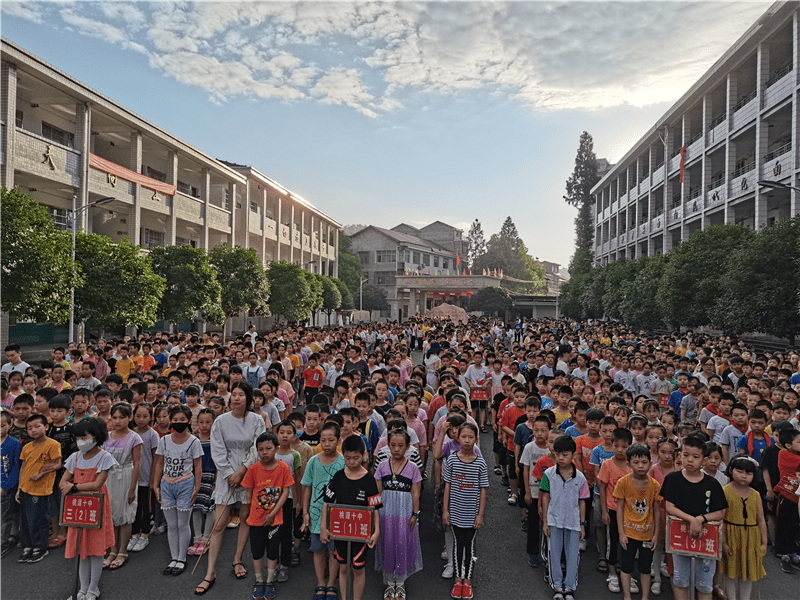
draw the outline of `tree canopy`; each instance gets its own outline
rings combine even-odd
[[[380,311],[389,310],[390,308],[388,301],[387,293],[384,288],[374,285],[363,285],[363,310],[368,311]]]
[[[359,282],[364,276],[361,260],[351,249],[351,242],[348,236],[341,232],[339,234],[339,264],[338,271],[339,277],[347,286],[353,296],[357,296],[359,289]]]
[[[271,293],[269,304],[271,312],[276,315],[282,315],[288,320],[294,322],[302,321],[308,318],[311,312],[309,300],[312,290],[304,270],[298,265],[282,260],[278,262],[273,262],[267,272]]]
[[[597,173],[597,162],[593,147],[593,137],[584,130],[580,137],[573,173],[566,182],[566,190],[565,201],[579,210],[575,220],[576,245],[578,249],[591,249],[594,236],[594,225],[592,215],[592,199],[591,190],[599,180]]]
[[[214,247],[209,255],[210,262],[217,271],[217,279],[221,289],[220,304],[224,318],[223,322],[232,317],[248,311],[264,316],[269,315],[269,284],[266,273],[258,255],[254,249],[245,249],[238,245],[233,247],[226,244],[221,244]],[[226,336],[223,328],[223,341]]]
[[[470,298],[469,307],[469,311],[479,311],[495,315],[504,316],[505,312],[513,309],[513,302],[509,293],[506,289],[494,286],[485,286],[479,290]]]
[[[518,291],[538,292],[543,289],[545,273],[544,268],[530,257],[513,221],[509,215],[503,224],[499,233],[492,235],[487,243],[485,252],[476,258],[472,270],[477,271],[484,269],[492,271],[502,269],[503,275],[530,282],[528,285],[522,284],[512,286]]]

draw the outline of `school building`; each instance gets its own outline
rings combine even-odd
[[[77,228],[119,240],[126,238],[147,250],[160,246],[187,244],[208,250],[221,242],[254,249],[266,267],[271,261],[288,260],[316,273],[338,277],[338,235],[341,225],[306,200],[252,167],[215,159],[9,41],[2,38],[0,92],[0,186],[17,187],[46,207],[57,225],[69,230],[68,218],[75,198],[78,209]],[[67,328],[16,322],[4,313],[0,339],[30,345],[66,343]],[[81,207],[108,196],[114,200],[80,211]],[[244,327],[245,317],[232,324],[235,331]]]
[[[799,156],[794,146],[800,124],[800,71],[799,2],[775,2],[715,64],[679,99],[593,188],[595,232],[595,265],[604,265],[615,261],[665,253],[695,232],[709,226],[736,223],[757,230],[779,220],[800,214],[800,195],[788,186],[798,186]],[[757,184],[762,180],[777,182],[778,189]]]

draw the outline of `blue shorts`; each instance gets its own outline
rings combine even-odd
[[[162,479],[160,484],[161,494],[161,508],[164,510],[175,508],[182,511],[190,511],[192,507],[191,499],[195,486],[195,481],[194,476],[175,483],[171,483]]]
[[[320,534],[316,534],[312,533],[310,540],[310,549],[312,553],[321,552],[326,549],[333,551],[334,549],[334,543],[331,539],[327,544],[323,544],[320,539]]]
[[[698,591],[705,594],[711,594],[713,590],[713,579],[716,567],[716,561],[707,559],[695,558],[695,586]],[[674,570],[673,579],[673,583],[676,587],[684,589],[689,588],[691,584],[691,557],[672,554]]]

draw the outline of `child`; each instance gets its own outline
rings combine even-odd
[[[620,479],[615,486],[613,495],[622,505],[622,510],[616,510],[616,522],[620,544],[623,549],[621,559],[621,581],[624,600],[631,600],[631,583],[635,560],[638,552],[638,569],[641,579],[642,600],[648,600],[650,589],[650,577],[654,548],[658,541],[661,523],[660,512],[660,484],[647,474],[651,466],[650,451],[648,447],[640,444],[632,444],[626,451],[627,462],[631,472]]]
[[[726,427],[731,424],[731,410],[736,400],[734,395],[726,392],[720,395],[717,414],[710,417],[706,425],[706,432],[712,437],[712,441],[719,443],[723,432]]]
[[[149,535],[151,511],[150,503],[152,471],[156,450],[160,438],[157,432],[149,426],[153,417],[153,408],[149,403],[143,402],[136,405],[134,412],[134,432],[142,439],[141,462],[140,473],[137,482],[137,508],[136,515],[132,528],[131,538],[127,546],[127,551],[141,552],[149,543]]]
[[[797,533],[800,526],[798,511],[798,482],[800,478],[800,431],[794,428],[781,430],[779,440],[783,448],[778,455],[778,463],[780,479],[773,489],[779,494],[776,525],[775,552],[781,556],[781,568],[786,573],[792,573],[792,564],[800,564],[795,558],[798,552],[798,546]]]
[[[587,413],[590,409],[589,405],[584,401],[580,401],[575,404],[573,421],[575,423],[565,429],[565,433],[576,439],[588,432],[587,417]]]
[[[90,406],[92,402],[93,394],[88,388],[79,388],[73,394],[71,402],[72,413],[68,418],[69,422],[76,424],[88,416],[93,416],[90,410]]]
[[[659,417],[660,411],[658,402],[654,400],[646,400],[643,404],[643,413],[647,420],[648,425],[652,425],[659,424]]]
[[[283,521],[283,506],[295,481],[287,464],[275,457],[279,445],[277,437],[272,433],[266,432],[259,435],[256,442],[259,461],[249,466],[241,485],[247,489],[247,503],[251,506],[247,522],[250,526],[250,539],[256,583],[252,598],[275,598],[275,579],[280,551],[280,540],[279,531]],[[263,582],[263,557],[266,552],[268,562],[267,581]]]
[[[478,429],[473,423],[464,423],[458,429],[458,442],[461,446],[461,450],[450,455],[445,461],[442,468],[442,476],[444,483],[443,523],[452,527],[454,539],[453,549],[455,569],[455,583],[450,596],[456,598],[473,599],[472,580],[474,539],[478,528],[482,527],[488,486],[488,468],[483,458],[477,455],[473,449],[478,439]]]
[[[376,552],[376,569],[383,571],[384,582],[388,587],[383,597],[405,598],[405,580],[412,574],[422,569],[422,555],[417,524],[420,513],[419,503],[422,478],[418,467],[406,457],[410,444],[410,438],[407,431],[391,428],[388,434],[388,446],[391,452],[391,459],[378,465],[375,475],[379,492],[384,505],[380,514],[382,537]]]
[[[108,440],[104,444],[103,448],[113,456],[117,463],[111,470],[108,483],[114,527],[115,546],[111,549],[102,567],[112,570],[120,569],[127,560],[127,544],[130,538],[132,525],[135,519],[137,507],[137,490],[139,474],[141,467],[142,439],[128,427],[133,415],[131,404],[124,402],[117,402],[111,409],[110,414],[112,426]]]
[[[14,400],[13,406],[14,420],[9,432],[10,436],[20,441],[22,448],[31,441],[27,431],[26,423],[28,419],[32,414],[35,401],[33,396],[29,394],[20,394]]]
[[[765,490],[765,515],[767,520],[769,539],[774,541],[776,526],[776,515],[777,497],[774,487],[780,480],[780,473],[778,463],[779,453],[783,448],[780,442],[780,431],[784,429],[791,429],[792,425],[786,420],[774,421],[772,425],[772,434],[775,440],[775,444],[763,451],[759,466],[763,475]]]
[[[659,440],[666,437],[666,432],[664,427],[659,424],[648,424],[645,431],[645,443],[650,451],[652,464],[656,464],[658,461],[658,444]]]
[[[747,408],[744,404],[736,403],[731,407],[731,424],[725,427],[718,442],[722,448],[723,464],[729,464],[730,460],[738,454],[737,442],[748,432],[747,419],[748,413]]]
[[[320,540],[324,545],[330,542],[330,533],[327,526],[327,512],[329,504],[342,504],[373,507],[373,531],[367,543],[356,544],[352,547],[353,593],[355,600],[361,600],[365,584],[366,547],[374,548],[380,535],[380,526],[379,509],[383,506],[376,480],[362,464],[364,454],[366,450],[363,440],[357,436],[351,436],[342,441],[342,446],[346,468],[335,473],[325,487],[320,526]],[[339,572],[340,589],[345,590],[348,573],[347,556],[347,542],[336,541],[333,555],[338,563],[338,568],[331,568],[331,574]],[[327,592],[337,591],[329,587]]]
[[[320,443],[324,450],[310,459],[305,469],[301,482],[304,487],[303,494],[303,530],[311,532],[311,550],[314,554],[314,564],[317,583],[314,596],[325,596],[327,591],[338,592],[334,586],[338,570],[338,564],[333,554],[334,548],[333,542],[321,541],[321,522],[323,510],[323,498],[327,484],[331,481],[335,473],[345,468],[345,462],[343,456],[337,452],[336,448],[340,435],[340,428],[337,423],[329,422],[322,425],[320,432]],[[326,549],[330,551],[328,559],[329,574],[326,587],[325,572]]]
[[[728,504],[728,508],[725,514],[725,531],[721,569],[725,576],[725,586],[728,600],[749,600],[753,582],[761,579],[766,574],[762,562],[767,550],[767,530],[761,498],[756,490],[751,487],[757,468],[756,463],[748,457],[735,457],[727,469],[731,481],[723,488]]]
[[[613,434],[616,429],[616,421],[613,416],[605,416],[600,423],[600,434],[602,442],[593,448],[589,462],[593,473],[594,486],[592,492],[593,522],[595,530],[595,537],[597,549],[599,556],[597,567],[598,572],[604,573],[608,572],[608,562],[606,558],[607,550],[606,537],[606,527],[603,520],[603,510],[599,485],[597,479],[602,464],[614,456],[614,451],[612,443]]]
[[[76,450],[75,439],[73,431],[73,424],[68,422],[67,415],[70,408],[70,400],[68,395],[58,394],[49,400],[49,411],[52,421],[47,433],[48,437],[58,442],[61,447],[62,462]],[[66,529],[59,526],[62,499],[59,486],[59,482],[65,471],[63,467],[56,474],[56,479],[50,499],[50,518],[52,532],[48,547],[52,549],[59,547],[66,542]]]
[[[676,438],[677,416],[672,410],[668,410],[661,415],[660,421],[661,425],[665,428],[666,432],[666,437],[675,440]]]
[[[579,540],[585,538],[586,516],[586,500],[590,495],[589,488],[584,476],[573,463],[576,450],[575,439],[563,434],[555,440],[553,446],[556,464],[544,471],[539,490],[543,516],[543,532],[549,540],[549,560],[551,585],[555,591],[554,600],[574,600],[574,593],[577,587],[577,582],[579,555]],[[561,561],[562,551],[566,559],[566,573],[562,570]],[[575,511],[576,503],[580,511]]]
[[[607,530],[609,543],[606,558],[609,570],[609,575],[607,579],[609,591],[616,593],[620,592],[620,584],[616,569],[619,540],[617,522],[617,499],[613,493],[615,486],[620,479],[631,472],[627,459],[627,451],[632,442],[632,436],[629,430],[618,427],[612,434],[613,457],[603,463],[598,472],[597,481],[600,492],[602,522],[607,526]],[[638,585],[632,588],[638,590]]]
[[[743,453],[752,458],[757,462],[760,460],[763,452],[766,448],[774,444],[774,440],[764,432],[767,425],[767,416],[762,410],[754,409],[748,416],[748,423],[750,430],[735,443],[739,453]]]
[[[628,422],[628,428],[633,436],[633,444],[646,445],[646,433],[647,421],[645,417],[639,414],[632,415]]]
[[[153,490],[166,519],[169,545],[172,560],[162,572],[165,575],[178,576],[186,569],[186,555],[191,537],[190,521],[192,506],[197,495],[201,484],[203,450],[199,440],[191,435],[190,422],[192,413],[188,406],[181,405],[171,408],[170,413],[172,434],[159,439],[153,466]]]
[[[198,386],[194,385],[189,385],[184,391],[185,404],[191,411],[191,417],[190,424],[192,430],[196,430],[197,424],[197,416],[202,406],[199,402],[200,400],[200,390]]]
[[[23,551],[17,562],[24,563],[33,563],[41,561],[48,553],[48,519],[49,497],[52,493],[56,472],[62,467],[61,448],[59,443],[47,437],[47,418],[42,415],[33,415],[28,418],[26,426],[30,442],[23,447],[20,454],[21,463],[19,485],[16,495],[16,501],[20,504],[21,514],[20,534]]]
[[[170,420],[169,415],[170,405],[160,405],[155,408],[155,416],[156,426],[154,429],[160,438],[170,434]]]
[[[114,546],[114,531],[110,498],[106,484],[110,472],[116,463],[113,457],[101,448],[109,436],[104,421],[94,417],[87,417],[76,424],[74,430],[78,452],[72,454],[66,461],[66,471],[60,483],[61,491],[64,495],[83,492],[100,492],[104,497],[102,527],[98,529],[85,529],[68,528],[65,558],[70,559],[76,555],[78,536],[80,534],[80,565],[79,569],[80,587],[78,597],[87,600],[96,600],[100,594],[99,583],[102,572],[103,557],[108,549]]]
[[[299,452],[291,448],[296,436],[296,430],[292,422],[287,420],[277,424],[274,429],[279,445],[276,457],[287,465],[294,481],[294,485],[289,489],[288,497],[283,505],[283,519],[279,533],[280,541],[280,565],[277,578],[278,583],[288,581],[288,567],[292,565],[298,566],[300,561],[299,549],[301,532],[295,525],[297,515],[302,514],[302,490],[301,481],[303,473],[303,461]],[[294,533],[298,534],[295,542]]]
[[[721,446],[713,442],[707,442],[706,456],[703,465],[703,472],[713,477],[723,486],[727,485],[728,479],[725,472],[719,468],[722,462]]]
[[[305,411],[305,422],[303,431],[298,438],[312,447],[312,451],[315,447],[320,444],[320,426],[322,422],[319,407],[315,404],[308,404]]]
[[[111,412],[113,397],[113,395],[110,390],[104,389],[100,389],[95,395],[95,402],[96,416],[105,422],[109,431],[111,431]]]
[[[18,504],[10,499],[16,494],[16,489],[19,482],[20,454],[22,447],[19,440],[9,435],[13,417],[10,411],[3,409],[0,413],[0,487],[2,498],[0,502],[2,527],[2,535],[0,535],[0,552],[3,557],[15,546],[16,541],[12,535],[15,527],[18,532],[19,516]]]
[[[702,473],[701,469],[706,450],[706,442],[697,435],[689,435],[683,442],[680,453],[681,457],[682,469],[666,476],[662,487],[661,494],[665,502],[667,513],[688,523],[690,535],[696,539],[702,534],[703,525],[709,521],[722,520],[728,505],[721,485],[713,478]],[[676,600],[688,600],[690,596],[689,588],[691,579],[690,572],[692,561],[691,557],[673,554],[674,573],[672,581],[673,593]],[[711,600],[716,560],[697,558],[695,568],[695,586],[698,591],[698,600]]]
[[[540,480],[533,475],[533,470],[540,458],[552,453],[552,443],[549,439],[551,433],[554,441],[561,433],[555,429],[550,429],[550,420],[545,415],[537,415],[532,422],[533,440],[526,445],[519,460],[520,464],[523,465],[523,484],[525,492],[525,502],[529,509],[528,513],[527,550],[529,566],[539,567],[539,553],[540,541],[539,530],[541,526],[541,520],[539,514],[539,490]]]
[[[196,435],[201,444],[203,450],[201,484],[192,509],[192,522],[195,535],[194,545],[186,552],[191,555],[202,555],[207,551],[209,539],[213,528],[215,508],[212,497],[216,475],[216,467],[211,456],[210,430],[216,417],[215,411],[210,408],[202,408],[197,416],[198,428]]]
[[[649,474],[661,486],[667,474],[677,471],[674,457],[677,452],[677,442],[669,438],[660,438],[657,447],[658,463],[653,465]],[[663,539],[662,541],[654,545],[653,558],[655,565],[653,581],[651,583],[651,592],[655,595],[660,595],[662,575],[668,578],[669,574],[664,558],[665,552],[665,543]],[[666,525],[666,516],[663,498],[661,504],[661,523],[665,531]]]

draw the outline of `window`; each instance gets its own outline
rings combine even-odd
[[[394,284],[394,274],[390,272],[375,272],[375,283],[379,285],[390,285]]]
[[[71,227],[67,209],[59,209],[51,206],[47,206],[48,213],[56,226],[63,230],[69,230]]]
[[[157,247],[161,247],[165,246],[165,233],[144,228],[142,231],[142,243],[143,247],[150,249]]]
[[[155,169],[149,166],[146,166],[144,174],[148,177],[162,182],[166,182],[167,178],[166,174]]]
[[[422,259],[423,259],[422,264],[425,266],[430,266],[430,262],[431,256],[428,254],[423,254]]]
[[[177,186],[177,190],[181,193],[188,195],[195,198],[200,198],[199,188],[178,180]]]
[[[396,253],[393,251],[376,251],[376,263],[394,263],[396,260]]]
[[[23,127],[23,121],[24,115],[23,111],[19,110],[16,110],[16,117],[15,119],[16,127],[21,128]]]
[[[448,269],[449,267],[449,260],[445,258],[443,258],[442,261],[442,268],[444,269]]]
[[[74,133],[70,133],[45,122],[42,122],[42,136],[55,142],[70,148],[74,148]]]
[[[433,266],[437,268],[439,267],[439,258],[438,256],[434,256],[433,259]]]
[[[420,253],[418,252],[413,252],[413,260],[412,262],[416,265],[420,264]]]
[[[258,204],[255,202],[251,202],[250,205],[250,211],[254,213],[258,213],[259,212],[258,208]]]
[[[178,246],[189,245],[196,249],[197,242],[195,240],[191,240],[186,238],[177,237],[176,235],[176,246]]]

